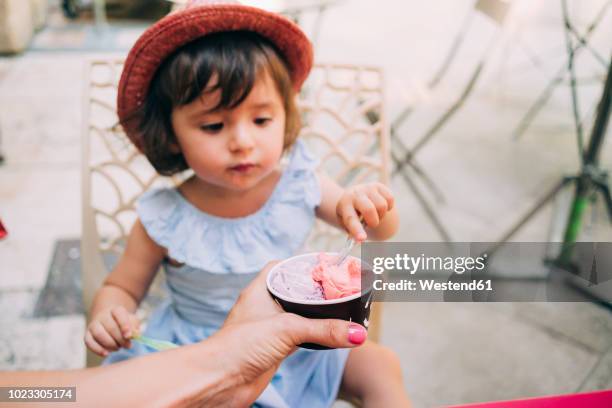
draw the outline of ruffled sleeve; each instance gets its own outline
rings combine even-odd
[[[292,256],[301,247],[308,236],[315,220],[315,210],[321,200],[320,186],[315,171],[319,163],[299,140],[292,148],[284,171],[269,199],[259,210],[245,217],[233,218],[223,218],[203,212],[191,204],[175,188],[165,188],[150,191],[142,195],[137,204],[137,213],[149,236],[158,244],[167,249],[169,256],[179,262],[215,273],[251,273],[260,270],[267,262]]]
[[[297,140],[294,145],[291,152],[288,166],[285,170],[283,176],[290,180],[280,180],[286,182],[286,186],[280,186],[284,189],[291,191],[290,195],[294,198],[305,200],[306,205],[313,208],[317,207],[321,201],[321,194],[319,182],[316,172],[319,162],[308,149],[304,142]]]
[[[176,229],[178,225],[182,223],[182,216],[181,203],[177,193],[174,189],[168,188],[161,188],[148,191],[143,194],[138,200],[136,204],[137,213],[142,224],[150,237],[159,245],[167,249],[172,247],[172,239],[175,237],[170,232]]]

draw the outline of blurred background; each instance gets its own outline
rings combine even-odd
[[[284,13],[298,22],[314,42],[316,62],[378,66],[384,71],[385,113],[390,128],[391,182],[401,215],[401,228],[394,241],[499,241],[566,176],[579,174],[601,98],[612,49],[612,0],[513,0],[430,0],[275,0],[244,2]],[[89,59],[122,59],[143,30],[170,10],[172,3],[160,0],[61,1],[57,0],[0,0],[0,218],[5,232],[0,241],[0,369],[49,369],[82,367],[86,361],[82,337],[84,326],[79,289],[81,218],[81,142],[83,135],[83,94],[86,89],[85,70]],[[587,294],[581,303],[386,303],[383,312],[381,341],[396,351],[402,362],[407,388],[417,407],[518,398],[612,388],[612,318],[609,307]],[[548,201],[510,240],[541,242],[562,240],[574,191],[570,184]],[[576,240],[612,242],[612,229],[602,194],[588,204]],[[612,164],[612,146],[603,133],[597,170],[604,173]]]

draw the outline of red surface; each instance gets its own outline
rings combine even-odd
[[[549,408],[612,408],[612,390],[600,391],[585,393],[534,398],[519,400],[493,402],[452,406],[456,408]]]
[[[0,221],[0,239],[1,239],[5,238],[8,234],[8,232],[2,223],[1,219]]]

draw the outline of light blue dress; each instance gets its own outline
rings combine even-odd
[[[201,341],[218,330],[242,289],[246,287],[268,261],[290,257],[300,250],[314,223],[316,206],[320,203],[320,188],[314,171],[317,163],[299,140],[293,147],[282,175],[268,201],[257,212],[245,217],[228,219],[204,213],[192,205],[175,189],[168,188],[153,190],[144,194],[138,202],[137,209],[139,217],[150,237],[167,250],[169,257],[185,265],[178,268],[164,262],[169,299],[154,311],[148,320],[144,335],[183,345]],[[336,400],[349,349],[318,351],[299,349],[283,362],[271,382],[254,405],[258,407],[329,407]],[[133,341],[132,349],[122,349],[109,355],[104,364],[110,363],[153,352],[145,346]]]

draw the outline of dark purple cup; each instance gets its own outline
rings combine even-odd
[[[306,262],[312,264],[313,268],[317,261],[320,253],[308,253],[289,258],[275,265],[270,271],[267,277],[267,289],[271,295],[284,311],[302,316],[307,318],[320,319],[339,319],[359,323],[367,329],[369,324],[369,319],[371,303],[370,295],[371,293],[371,288],[349,296],[341,298],[329,300],[308,300],[292,298],[278,292],[272,285],[272,281],[275,275],[281,267],[285,268],[292,263],[297,262],[302,265]],[[316,350],[325,350],[330,348],[319,344],[311,343],[302,343],[299,347]],[[327,253],[328,255],[337,256],[337,253]],[[310,273],[309,269],[303,273]],[[357,258],[350,256],[349,257],[359,260]]]

